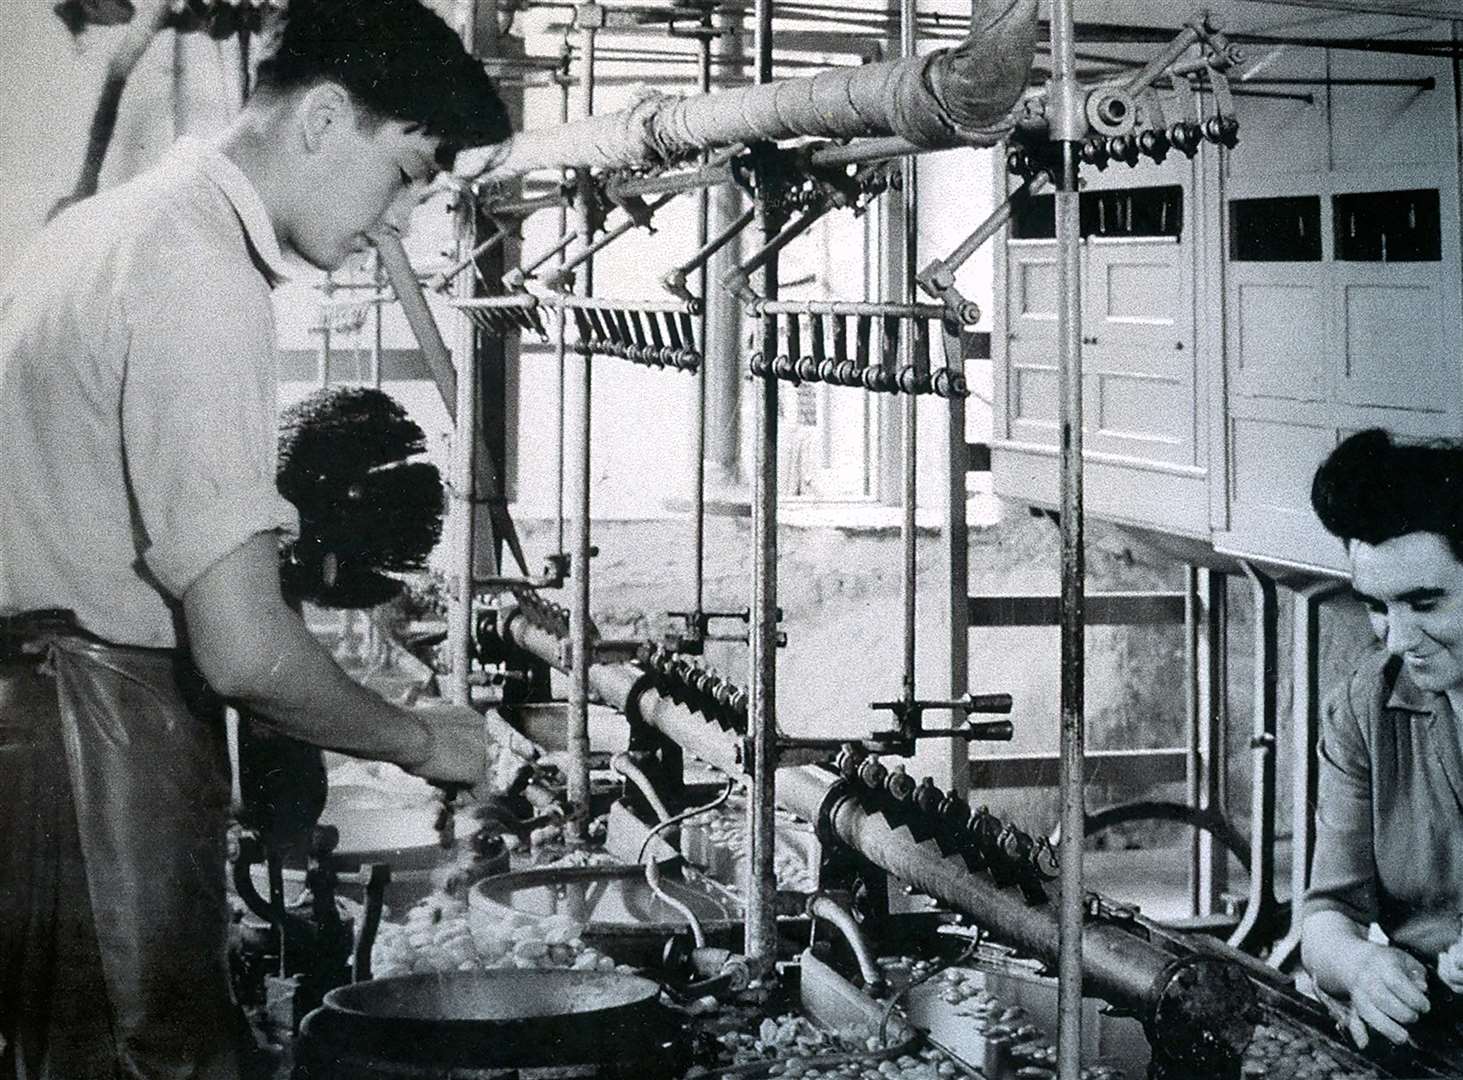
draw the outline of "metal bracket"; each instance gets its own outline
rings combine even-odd
[[[873,702],[870,709],[892,712],[898,727],[891,730],[872,732],[869,741],[903,749],[903,756],[909,756],[917,740],[927,738],[960,738],[979,741],[1009,741],[1013,734],[1011,721],[970,721],[963,728],[931,729],[923,727],[923,713],[932,709],[960,711],[968,716],[975,714],[1009,714],[1013,703],[1011,695],[1006,693],[982,694],[968,693],[956,700],[922,700],[911,697],[895,701]]]

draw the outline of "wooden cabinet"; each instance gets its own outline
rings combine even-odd
[[[1314,81],[1287,97],[1240,97],[1241,141],[1231,153],[1207,144],[1193,162],[1171,153],[1168,163],[1085,173],[1084,204],[1111,209],[1132,197],[1157,206],[1156,191],[1175,186],[1182,202],[1176,229],[1116,228],[1083,217],[1082,291],[1086,506],[1091,515],[1202,540],[1225,554],[1335,568],[1344,553],[1312,518],[1308,483],[1316,465],[1342,436],[1368,426],[1384,426],[1407,438],[1463,435],[1463,287],[1460,283],[1458,119],[1451,62],[1444,58],[1289,48],[1265,56],[1266,75]],[[994,484],[1004,497],[1057,506],[1056,250],[1037,214],[997,251]],[[1378,85],[1376,79],[1413,80],[1408,86]]]
[[[1191,163],[1181,157],[1163,165],[1130,170],[1119,165],[1092,179],[1082,196],[1082,291],[1084,438],[1088,462],[1087,501],[1095,514],[1136,524],[1155,525],[1191,536],[1208,536],[1204,435],[1194,403],[1202,398],[1195,321],[1195,246],[1192,236]],[[993,448],[993,469],[999,493],[1049,505],[1055,504],[1058,387],[1056,361],[1057,251],[1049,232],[1050,211],[1038,204],[998,255],[997,280],[1005,286],[1005,303],[997,305],[996,351],[1001,360],[996,388],[998,437]]]

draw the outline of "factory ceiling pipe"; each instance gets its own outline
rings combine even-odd
[[[970,34],[955,47],[901,60],[824,71],[817,75],[685,98],[652,93],[627,110],[548,129],[520,133],[498,146],[467,151],[459,158],[458,173],[490,181],[504,180],[540,169],[565,167],[618,168],[679,163],[703,149],[760,141],[776,141],[796,137],[848,138],[896,135],[923,149],[996,144],[1011,128],[1010,112],[1025,88],[1036,46],[1038,0],[973,0]]]

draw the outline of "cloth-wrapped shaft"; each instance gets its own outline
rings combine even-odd
[[[505,179],[539,169],[565,167],[616,168],[677,163],[702,150],[748,142],[780,140],[803,136],[834,138],[896,135],[923,149],[995,144],[1011,129],[1009,115],[1026,86],[1036,42],[1037,0],[974,0],[970,34],[957,46],[923,56],[825,71],[811,77],[786,80],[686,98],[655,94],[645,97],[629,109],[554,128],[521,133],[500,146],[467,153],[459,163],[459,173],[481,174],[484,180]]]

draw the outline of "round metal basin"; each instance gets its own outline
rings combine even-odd
[[[326,995],[323,1006],[307,1017],[301,1032],[309,1060],[328,1064],[336,1070],[370,1063],[469,1068],[524,1068],[594,1064],[667,1051],[676,1034],[671,1015],[658,1001],[659,986],[650,980],[624,973],[553,970],[498,970],[389,977],[337,988]]]

